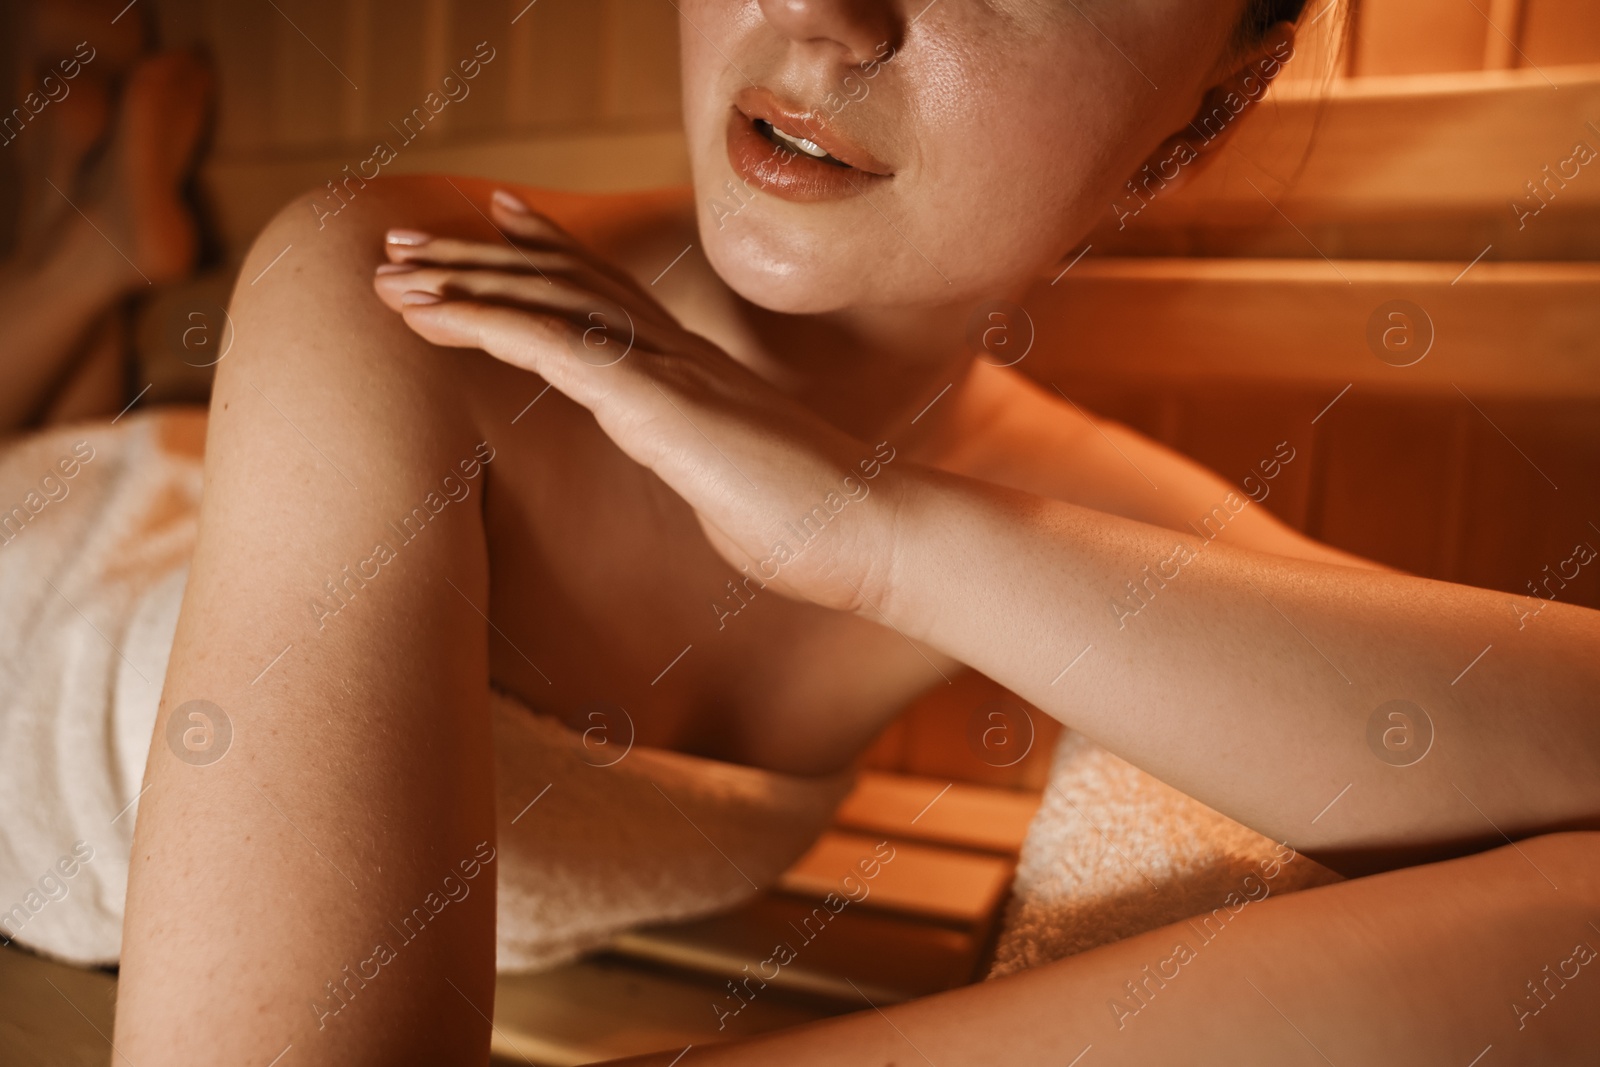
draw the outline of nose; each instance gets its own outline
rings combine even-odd
[[[799,43],[833,44],[841,48],[852,63],[861,63],[886,51],[885,46],[898,48],[901,23],[892,0],[758,0],[766,21],[788,38]]]

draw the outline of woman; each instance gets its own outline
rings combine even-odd
[[[495,834],[489,684],[571,718],[596,698],[630,708],[640,743],[798,775],[842,768],[910,697],[963,663],[1196,798],[1361,879],[1270,901],[1134,1025],[1120,1031],[1102,1003],[1173,940],[1161,930],[1012,977],[739,1045],[691,1051],[690,1063],[1037,1063],[1186,1061],[1466,1063],[1485,1048],[1545,1063],[1595,1047],[1582,1025],[1583,977],[1519,1015],[1507,1008],[1599,936],[1600,729],[1592,712],[1600,615],[1558,604],[1516,641],[1499,596],[1367,567],[1246,508],[1213,544],[1186,525],[1229,494],[1225,483],[1119,426],[1088,423],[1057,398],[972,357],[964,339],[976,307],[1050,270],[1144,162],[1215,149],[1190,123],[1276,72],[1299,4],[841,1],[683,2],[684,105],[695,194],[583,199],[435,178],[348,185],[338,215],[309,197],[272,222],[244,267],[233,307],[236,347],[219,368],[208,434],[203,522],[162,699],[162,718],[195,699],[227,709],[235,735],[226,760],[197,769],[156,740],[138,813],[115,1044],[127,1062],[484,1062],[493,994],[494,897],[481,891],[450,907],[329,1027],[303,1007],[383,927]],[[446,473],[488,454],[474,506],[448,508],[345,598],[305,602]],[[1374,708],[1400,697],[1433,709],[1439,752],[1404,775],[1371,756],[1364,735]],[[1181,570],[1133,620],[1106,610],[1108,595],[1175,555]],[[749,614],[714,609],[730,579],[745,590]],[[1455,688],[1458,666],[1491,640],[1496,652]]]

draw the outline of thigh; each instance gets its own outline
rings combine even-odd
[[[478,436],[454,385],[460,353],[433,351],[374,298],[370,281],[386,225],[471,225],[475,213],[442,182],[371,183],[338,217],[320,219],[309,200],[294,204],[267,229],[244,265],[232,306],[236,343],[219,368],[208,432],[201,528],[137,811],[115,1041],[132,1063],[269,1063],[291,1045],[297,1063],[482,1062],[487,1056],[493,978],[494,826],[486,651],[487,564],[479,492],[443,503],[439,484],[477,454]],[[423,508],[415,533],[405,522]]]
[[[1382,874],[1228,908],[1009,977],[696,1054],[699,1067],[726,1065],[935,1063],[938,1067],[1189,1064],[1394,1065],[1593,1064],[1600,1056],[1600,928],[1600,834],[1562,834],[1527,840],[1479,855]],[[664,1066],[671,1053],[638,1062]]]

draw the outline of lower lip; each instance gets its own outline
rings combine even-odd
[[[735,172],[751,186],[782,199],[800,202],[811,202],[843,198],[862,193],[890,177],[827,163],[798,152],[781,148],[758,131],[753,121],[736,108],[731,108],[727,127],[727,144],[729,160]]]

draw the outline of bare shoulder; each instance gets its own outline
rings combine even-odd
[[[327,188],[310,189],[283,207],[258,238],[241,273],[244,279],[253,280],[289,246],[325,264],[360,262],[375,264],[382,259],[382,235],[390,228],[414,229],[469,239],[504,240],[488,217],[489,198],[496,189],[506,189],[598,251],[622,265],[631,248],[682,233],[682,222],[693,220],[692,203],[686,188],[623,193],[589,194],[521,185],[486,178],[442,175],[401,175],[378,178],[331,194]]]
[[[1233,484],[1200,463],[1122,423],[1093,413],[1056,384],[1042,385],[1012,370],[979,363],[975,365],[960,418],[964,443],[955,450],[956,470],[999,484],[1162,527],[1222,540],[1243,548],[1343,565],[1372,566],[1366,561],[1321,544],[1297,532],[1250,498],[1243,486]],[[1267,453],[1267,461],[1280,464],[1294,461],[1293,444],[1286,442]]]
[[[1121,514],[1149,507],[1149,494],[1160,491],[1141,479],[1132,457],[1120,458],[1115,448],[1133,439],[1139,450],[1164,448],[1135,430],[1086,410],[1055,385],[1044,385],[1012,369],[995,367],[980,361],[973,364],[957,417],[961,438],[950,450],[954,465],[963,473],[1026,491]],[[1120,468],[1109,462],[1121,458]]]

